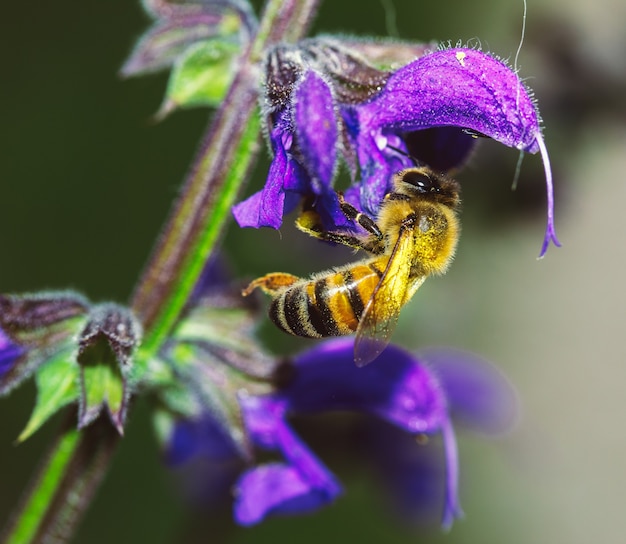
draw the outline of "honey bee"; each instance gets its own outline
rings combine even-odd
[[[445,273],[454,255],[460,231],[458,213],[460,205],[459,186],[457,182],[424,166],[418,166],[399,171],[393,178],[393,191],[385,196],[376,220],[358,211],[339,195],[340,205],[344,214],[368,231],[365,236],[357,236],[324,230],[317,214],[311,209],[305,210],[296,222],[299,229],[319,239],[339,243],[368,252],[371,256],[361,261],[316,274],[304,279],[285,273],[270,273],[251,282],[243,292],[244,297],[257,288],[273,297],[269,311],[270,318],[281,330],[293,335],[314,338],[348,335],[356,331],[354,352],[356,365],[362,366],[374,360],[385,348],[397,323],[401,308],[408,302],[429,275]]]

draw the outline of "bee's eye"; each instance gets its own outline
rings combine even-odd
[[[426,174],[420,171],[414,170],[407,170],[402,177],[402,181],[413,186],[421,193],[425,193],[438,192],[440,189],[439,183],[434,179],[430,177]]]

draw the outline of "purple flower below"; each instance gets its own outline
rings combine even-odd
[[[309,513],[331,503],[343,492],[336,478],[300,438],[289,423],[292,417],[333,412],[351,412],[366,416],[362,421],[367,430],[368,445],[354,450],[362,457],[366,456],[383,475],[382,482],[399,504],[395,511],[407,513],[413,521],[423,519],[436,511],[446,528],[462,514],[458,497],[458,453],[452,418],[482,432],[494,434],[509,428],[515,418],[516,399],[511,386],[492,366],[467,353],[448,350],[433,350],[417,356],[390,345],[374,365],[358,369],[353,362],[353,339],[341,338],[323,342],[294,358],[289,379],[285,385],[267,394],[253,394],[239,387],[238,399],[246,446],[236,447],[223,419],[217,419],[206,413],[196,420],[180,420],[173,428],[167,451],[168,460],[186,477],[191,498],[213,504],[232,489],[235,496],[234,517],[239,524],[249,526],[260,522],[269,516]],[[252,452],[261,450],[274,458],[260,464],[252,463]],[[441,449],[421,444],[428,435]]]
[[[321,413],[331,411],[350,411],[372,415],[394,426],[410,436],[441,435],[445,453],[445,479],[442,523],[447,528],[461,513],[458,498],[458,468],[457,447],[449,412],[450,406],[483,430],[502,430],[512,421],[502,418],[494,425],[492,411],[502,411],[502,404],[513,400],[510,387],[491,367],[483,366],[480,372],[472,373],[473,381],[466,390],[446,389],[446,384],[459,384],[453,376],[464,376],[459,371],[465,360],[476,367],[476,359],[459,352],[443,356],[447,362],[454,357],[455,365],[441,365],[441,375],[414,356],[392,345],[384,351],[376,365],[356,369],[353,360],[353,339],[339,339],[325,342],[296,358],[293,379],[286,387],[270,395],[259,397],[242,395],[240,399],[246,428],[253,443],[263,449],[280,452],[285,461],[252,467],[241,477],[236,486],[235,517],[240,524],[249,525],[260,521],[270,514],[299,513],[312,510],[331,502],[340,494],[341,488],[332,475],[298,438],[288,424],[286,419],[291,415]],[[468,400],[472,387],[481,392],[482,398],[480,407]]]

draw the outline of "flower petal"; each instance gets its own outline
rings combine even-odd
[[[299,149],[303,156],[306,168],[312,179],[313,193],[321,194],[329,190],[333,178],[337,156],[336,148],[338,135],[337,121],[335,113],[333,97],[327,83],[313,70],[309,70],[294,91],[294,125],[296,130]]]
[[[289,155],[293,141],[291,123],[284,111],[279,118],[271,134],[271,139],[274,155],[268,174],[267,180],[263,189],[246,200],[234,206],[232,210],[236,220],[241,227],[271,227],[277,229],[282,225],[282,218],[297,205],[300,198],[299,194],[307,193],[309,186],[308,176],[302,167]]]
[[[473,354],[449,348],[421,350],[420,355],[430,366],[436,374],[441,385],[445,391],[451,416],[456,420],[472,430],[494,435],[505,432],[513,426],[519,417],[519,407],[515,390],[506,377],[492,364]]]
[[[454,520],[463,516],[463,512],[460,506],[458,495],[459,467],[458,458],[458,450],[453,426],[449,418],[445,418],[442,427],[442,435],[445,453],[446,463],[446,483],[445,502],[442,520],[442,526],[446,529],[450,528]]]
[[[322,343],[297,358],[292,382],[280,393],[280,401],[273,400],[273,407],[279,407],[282,413],[286,408],[295,413],[306,413],[333,410],[353,410],[372,414],[412,434],[430,434],[441,433],[445,452],[446,468],[443,525],[448,528],[454,519],[462,515],[458,499],[458,456],[455,435],[448,413],[445,392],[440,386],[435,374],[418,358],[392,345],[382,353],[376,365],[358,368],[353,364],[353,339],[338,339]]]
[[[311,512],[331,502],[337,495],[314,486],[297,470],[293,467],[276,463],[262,465],[247,472],[241,477],[235,488],[235,518],[238,523],[245,526],[252,525],[261,521],[269,514],[297,514]]]
[[[419,364],[413,355],[392,345],[381,354],[377,364],[358,369],[354,364],[354,340],[349,337],[324,342],[299,356],[295,362],[296,369],[293,381],[281,392],[281,396],[288,401],[289,409],[297,413],[312,413],[331,410],[353,410],[373,414],[412,433],[437,432],[446,414],[446,404],[444,393],[433,374],[424,366]]]
[[[340,487],[332,475],[317,458],[301,441],[285,421],[286,413],[286,404],[284,399],[268,396],[255,396],[239,395],[240,402],[245,423],[251,440],[261,447],[267,449],[280,451],[288,462],[293,466],[314,486],[333,494],[339,494]]]
[[[270,396],[262,397],[241,394],[240,399],[244,421],[251,440],[259,447],[270,450],[278,450],[289,464],[279,464],[265,465],[247,472],[241,479],[236,489],[235,517],[240,524],[248,525],[261,521],[268,513],[294,513],[307,512],[322,506],[330,502],[341,493],[341,487],[334,477],[309,449],[304,445],[287,424],[285,420],[285,401]]]
[[[271,164],[266,183],[262,191],[256,193],[244,201],[233,207],[233,214],[240,227],[252,227],[256,228],[267,226],[277,229],[281,226],[285,199],[284,185],[287,179],[290,168],[288,156],[283,144],[275,145],[275,154]]]
[[[494,139],[508,146],[534,153],[539,150],[536,138],[540,131],[538,118],[534,105],[522,83],[515,73],[503,63],[487,54],[472,49],[459,48],[440,51],[422,57],[400,69],[390,78],[383,92],[360,110],[361,125],[374,129],[382,129],[404,132],[439,126],[454,126],[471,129]]]

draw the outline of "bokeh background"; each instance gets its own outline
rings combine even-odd
[[[461,495],[466,517],[449,533],[400,525],[385,512],[376,486],[366,468],[345,453],[333,453],[319,428],[309,438],[349,491],[336,505],[310,518],[276,519],[251,529],[234,528],[228,507],[211,512],[182,502],[171,474],[163,467],[149,421],[149,405],[138,403],[110,473],[74,541],[83,543],[178,542],[277,543],[353,540],[365,543],[424,542],[537,544],[623,541],[626,494],[626,351],[624,339],[626,316],[624,209],[626,196],[626,4],[599,0],[529,0],[526,38],[519,59],[520,72],[535,91],[543,117],[556,180],[557,228],[563,246],[537,261],[545,223],[545,197],[539,157],[526,156],[517,192],[510,191],[518,153],[486,141],[460,177],[464,189],[463,236],[455,263],[446,277],[429,280],[402,315],[395,341],[405,346],[448,345],[473,351],[496,363],[516,386],[521,404],[521,421],[510,434],[493,441],[460,432]],[[126,300],[184,176],[211,111],[200,109],[176,113],[158,124],[152,120],[165,88],[166,74],[122,82],[116,73],[148,21],[137,0],[63,1],[53,2],[13,2],[4,6],[0,24],[0,289],[3,293],[74,287],[95,300]],[[349,0],[323,4],[314,32],[399,36],[405,39],[481,43],[484,49],[513,60],[520,38],[523,8],[522,0],[416,2],[409,0]],[[351,258],[339,250],[330,251],[285,227],[282,233],[231,229],[224,244],[238,275],[249,277],[275,269],[305,274]],[[23,445],[13,443],[28,418],[35,391],[31,383],[0,402],[0,524],[5,521],[58,424],[58,418]],[[267,340],[277,351],[292,352],[301,344],[271,335]],[[268,163],[264,156],[247,192],[261,186]],[[339,431],[330,424],[328,437],[339,439]]]

